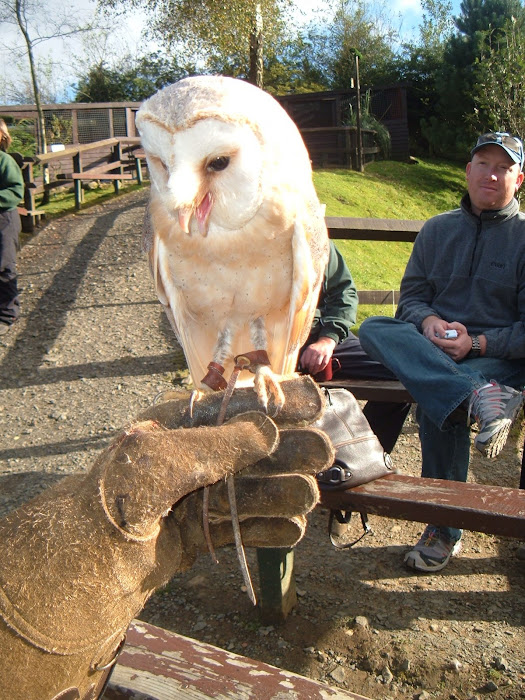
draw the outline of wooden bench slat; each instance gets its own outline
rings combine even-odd
[[[413,242],[425,221],[413,220],[379,219],[348,217],[325,217],[327,227],[330,238],[337,239],[368,240]]]
[[[398,304],[400,296],[400,290],[358,290],[358,298],[360,304],[369,305],[377,305]]]
[[[29,210],[24,207],[17,207],[18,213],[22,216],[45,216],[46,212],[42,209],[33,210]]]
[[[71,179],[76,180],[118,180],[133,179],[134,177],[132,174],[122,173],[115,174],[106,172],[96,171],[85,171],[81,173],[71,173]]]
[[[91,150],[104,148],[115,145],[120,142],[118,138],[112,137],[113,138],[104,139],[96,142],[83,144],[76,144],[68,145],[64,150],[35,155],[33,162],[44,164],[54,160],[72,157],[76,154],[83,153]]]
[[[205,700],[219,697],[223,700],[237,700],[242,697],[264,700],[277,700],[288,697],[298,700],[368,700],[363,697],[290,672],[163,629],[138,620],[133,620],[128,631],[125,646],[112,675],[103,700],[121,700],[133,698],[154,698],[158,700]]]
[[[492,534],[525,539],[525,490],[496,486],[431,479],[400,474],[393,474],[345,491],[321,493],[321,504],[332,509],[363,511],[392,518],[454,527]]]
[[[58,173],[56,176],[57,179],[72,179],[76,175],[81,175],[93,173],[102,173],[107,172],[119,167],[126,165],[120,161],[113,161],[106,163],[100,164],[76,174],[72,172],[64,173]]]
[[[96,170],[87,170],[80,173],[62,173],[57,175],[57,179],[61,181],[72,180],[96,180],[100,179],[104,180],[117,179],[132,179],[133,175],[129,173],[113,173],[98,169]],[[112,167],[118,167],[117,165]]]
[[[344,388],[348,390],[359,400],[387,401],[404,403],[409,402],[413,403],[414,400],[402,383],[396,380],[372,380],[343,378],[339,379],[335,378],[328,382],[322,382],[321,386],[329,388]]]

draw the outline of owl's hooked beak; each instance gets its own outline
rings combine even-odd
[[[199,233],[204,237],[206,237],[208,232],[208,220],[211,210],[213,202],[211,194],[207,192],[197,207],[182,207],[178,209],[178,219],[181,229],[186,233],[190,234],[189,226],[191,218],[194,214],[197,222]]]

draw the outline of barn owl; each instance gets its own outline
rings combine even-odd
[[[291,375],[295,370],[298,353],[308,334],[318,298],[321,281],[328,258],[328,240],[323,211],[313,185],[309,157],[297,127],[275,99],[260,89],[238,79],[214,76],[188,77],[159,91],[141,105],[136,121],[147,159],[151,181],[151,191],[144,229],[144,243],[158,296],[183,349],[194,385],[203,388],[223,389],[236,364],[248,368],[240,372],[238,385],[254,384],[261,403],[266,409],[271,395],[278,411],[284,400],[279,384],[279,375]]]

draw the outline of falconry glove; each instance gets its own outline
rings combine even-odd
[[[250,409],[258,402],[252,389],[241,390],[225,425],[212,427],[215,418],[213,401],[194,407],[200,426],[178,427],[191,420],[187,411],[188,396],[152,407],[124,432],[101,454],[89,473],[69,476],[0,521],[0,686],[9,700],[51,700],[55,698],[98,698],[126,630],[152,593],[178,572],[190,566],[197,554],[207,549],[201,518],[203,487],[210,486],[210,533],[216,547],[232,542],[232,530],[223,478],[234,473],[242,533],[246,545],[290,546],[299,540],[305,529],[305,514],[317,504],[318,492],[314,474],[330,464],[334,454],[325,434],[312,428],[292,428],[293,423],[310,422],[322,412],[322,398],[313,381],[305,378],[283,383],[288,407],[280,426],[263,414]],[[306,399],[300,411],[295,398]]]

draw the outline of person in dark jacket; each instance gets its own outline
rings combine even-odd
[[[521,140],[503,131],[481,135],[472,151],[466,170],[468,193],[462,198],[460,208],[434,217],[426,222],[416,239],[401,285],[400,299],[395,318],[373,317],[363,322],[360,332],[361,343],[369,355],[392,369],[418,403],[419,434],[422,450],[422,476],[466,482],[470,456],[470,424],[472,418],[479,426],[473,445],[488,458],[497,456],[505,444],[511,425],[522,407],[525,376],[525,215],[521,213],[515,196],[523,181],[524,152]],[[416,546],[404,556],[407,566],[419,571],[430,572],[442,570],[459,550],[462,530],[428,525]]]
[[[11,138],[4,120],[0,119],[0,336],[6,334],[19,315],[19,303],[16,266],[16,257],[19,244],[19,235],[21,228],[20,218],[17,208],[24,195],[24,185],[22,173],[14,158],[6,152],[11,143]]]
[[[299,368],[304,372],[312,375],[319,381],[344,378],[375,379],[395,379],[393,373],[378,362],[370,358],[364,351],[358,338],[349,330],[355,323],[357,314],[358,296],[351,273],[340,253],[330,240],[330,254],[323,281],[319,299],[310,334],[300,353]],[[410,403],[368,401],[364,408],[363,412],[385,451],[391,454],[410,408]]]

